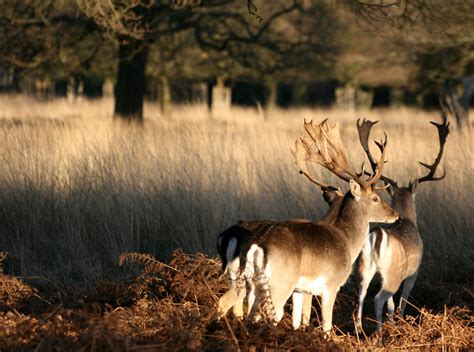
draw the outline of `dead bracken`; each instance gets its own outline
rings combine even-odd
[[[149,254],[132,253],[121,255],[122,261],[143,266],[142,274],[127,280],[114,282],[105,280],[98,283],[94,291],[79,299],[80,295],[71,294],[70,302],[56,300],[52,297],[47,297],[50,303],[39,305],[32,302],[32,289],[18,278],[2,275],[0,285],[0,304],[5,308],[0,314],[0,349],[79,350],[111,351],[143,349],[166,350],[236,350],[237,345],[241,350],[256,349],[300,350],[343,349],[371,350],[375,348],[407,348],[426,349],[433,348],[466,349],[474,345],[474,320],[471,308],[455,305],[436,313],[424,308],[412,310],[416,313],[405,318],[395,317],[394,321],[385,323],[381,334],[366,332],[367,337],[356,337],[351,331],[351,307],[342,303],[348,298],[343,292],[335,307],[335,324],[341,328],[326,339],[319,328],[317,318],[313,319],[307,331],[291,330],[291,318],[287,314],[277,328],[265,323],[249,324],[230,318],[217,321],[216,300],[227,289],[228,284],[220,278],[221,265],[219,261],[202,254],[185,254],[177,249],[169,263],[161,263]],[[25,304],[14,307],[11,303],[20,301]],[[24,289],[15,288],[13,282]]]
[[[8,254],[4,252],[0,252],[0,311],[4,311],[18,308],[22,303],[33,295],[34,291],[30,286],[13,276],[5,275],[3,271],[3,263],[7,255]]]

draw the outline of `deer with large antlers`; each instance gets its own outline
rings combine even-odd
[[[388,190],[392,198],[391,207],[396,210],[400,216],[399,220],[393,224],[375,228],[370,233],[360,255],[357,267],[359,292],[357,320],[357,328],[360,332],[362,328],[362,313],[364,301],[370,282],[377,271],[382,277],[382,286],[375,298],[375,309],[378,331],[382,326],[383,311],[386,301],[388,313],[392,315],[395,308],[393,296],[403,284],[403,288],[398,307],[401,315],[403,315],[408,297],[415,283],[423,254],[423,244],[417,226],[415,195],[418,184],[428,181],[438,181],[444,178],[445,174],[435,178],[435,173],[443,155],[444,147],[449,130],[449,124],[443,115],[443,122],[439,124],[431,122],[437,128],[440,146],[439,151],[434,163],[430,165],[420,162],[420,164],[429,169],[429,173],[422,177],[410,181],[407,187],[399,186],[397,182],[385,176],[381,176],[382,180],[391,186]],[[368,144],[368,140],[371,128],[376,122],[364,120],[361,124],[357,123],[360,141],[373,168],[378,166],[371,154]]]
[[[249,315],[255,299],[255,286],[251,285],[247,293],[244,277],[239,276],[240,260],[239,256],[242,249],[252,236],[255,236],[268,229],[268,227],[283,221],[264,220],[256,221],[241,221],[222,232],[217,239],[217,249],[221,258],[223,275],[226,275],[230,280],[231,286],[227,292],[219,299],[218,306],[218,312],[219,316],[224,316],[231,307],[236,318],[243,318],[243,302],[245,297],[247,297],[248,310],[246,315]],[[344,195],[340,189],[317,180],[313,179],[309,176],[311,181],[321,188],[324,200],[331,207],[321,221],[329,223],[333,223],[337,216],[338,211]],[[311,312],[312,294],[307,294],[304,298],[301,310],[293,309],[293,321],[295,326],[299,326],[298,321],[304,326],[308,326]],[[283,223],[299,223],[310,222],[310,220],[300,219],[284,221]]]
[[[311,222],[311,220],[301,219],[294,219],[285,221],[264,220],[246,221],[241,221],[220,233],[217,239],[217,249],[218,253],[221,258],[223,276],[227,276],[231,283],[229,290],[219,299],[218,306],[218,313],[219,317],[226,315],[226,314],[231,307],[236,318],[243,318],[243,302],[245,297],[247,297],[248,308],[247,315],[249,315],[255,299],[255,285],[250,281],[250,291],[247,292],[244,278],[239,276],[240,260],[239,256],[242,249],[252,236],[255,236],[264,231],[270,226],[280,223],[286,224]],[[301,168],[300,173],[305,175],[309,180],[321,189],[323,198],[330,207],[328,211],[320,221],[330,224],[334,222],[336,218],[344,195],[340,188],[323,182],[312,177],[305,168]],[[304,297],[303,305],[300,312],[298,309],[293,310],[293,326],[299,326],[300,322],[304,326],[308,326],[311,312],[312,295],[310,294]]]
[[[303,124],[305,130],[296,142],[293,154],[302,174],[312,181],[308,167],[308,162],[319,164],[350,184],[350,189],[343,197],[336,216],[332,224],[323,221],[292,223],[277,223],[267,227],[264,231],[250,238],[240,254],[242,275],[256,287],[257,293],[251,312],[253,314],[260,300],[262,300],[264,314],[276,323],[282,318],[284,305],[288,298],[293,294],[294,309],[300,310],[305,294],[318,295],[322,296],[322,306],[323,330],[328,334],[332,326],[332,312],[337,293],[350,275],[352,266],[363,246],[369,229],[369,222],[395,222],[398,218],[397,213],[386,204],[374,191],[381,175],[384,162],[386,141],[379,144],[381,155],[374,173],[368,179],[364,179],[349,166],[337,124],[331,128],[326,120],[316,126],[311,122]],[[293,320],[293,327],[297,328],[301,321]]]

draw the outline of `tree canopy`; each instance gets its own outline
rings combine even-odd
[[[286,79],[300,81],[331,79],[356,85],[387,85],[423,91],[438,91],[445,110],[457,110],[456,103],[464,108],[468,104],[474,52],[473,3],[459,0],[448,2],[440,0],[348,0],[344,2],[299,0],[280,0],[269,2],[249,0],[78,0],[74,2],[62,0],[2,0],[0,8],[0,67],[13,68],[18,78],[35,76],[53,79],[92,75],[113,78],[115,85],[115,116],[140,120],[147,79],[163,81],[181,79],[212,81],[218,77],[257,80],[269,85],[276,80]],[[458,93],[462,85],[463,94]]]

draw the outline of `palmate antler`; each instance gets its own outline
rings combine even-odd
[[[447,175],[443,169],[443,173],[441,176],[437,177],[434,176],[437,168],[440,162],[443,155],[445,142],[449,133],[449,127],[450,123],[447,121],[447,117],[443,114],[441,119],[443,120],[441,124],[431,121],[429,122],[437,128],[440,145],[438,154],[433,164],[429,165],[422,162],[418,162],[423,166],[430,170],[428,174],[420,178],[415,179],[415,181],[410,182],[410,184],[416,181],[420,183],[427,181],[438,181],[443,179]]]
[[[371,129],[374,125],[378,123],[378,121],[372,121],[364,119],[360,124],[360,119],[357,120],[357,125],[359,140],[368,158],[371,165],[373,172],[377,166],[375,161],[370,151],[369,144],[369,138]],[[397,182],[381,174],[380,178],[388,184],[395,187],[398,187]],[[375,143],[381,151],[386,147],[387,136],[385,133],[385,141],[377,142],[376,140]],[[377,189],[385,189],[389,186],[385,187],[379,188]]]
[[[434,177],[437,168],[441,160],[444,151],[444,147],[449,131],[449,123],[447,122],[447,118],[443,113],[442,118],[443,120],[441,124],[431,121],[429,122],[437,127],[440,145],[438,154],[433,164],[429,165],[420,161],[419,163],[430,170],[428,174],[420,178],[417,178],[410,182],[410,186],[416,182],[435,181],[442,180],[446,175],[444,171],[442,176]],[[364,119],[360,124],[360,119],[358,119],[357,124],[360,142],[374,170],[374,160],[372,156],[368,145],[368,141],[371,129],[378,121],[372,121]],[[398,187],[397,182],[382,174],[381,179],[387,183],[394,187]],[[375,142],[380,149],[383,147],[382,143]]]
[[[317,185],[323,190],[340,191],[338,187],[333,186],[316,179],[310,175],[307,165],[307,161],[317,162],[324,165],[324,154],[320,153],[318,148],[318,152],[314,153],[311,152],[311,139],[304,131],[299,138],[295,142],[295,148],[291,150],[296,163],[300,170],[300,173],[307,177],[309,181]],[[316,141],[321,140],[322,131],[319,129],[313,130],[313,135],[316,135]],[[320,144],[320,148],[326,148],[321,145]],[[318,161],[317,158],[321,158],[321,161]],[[305,122],[305,128],[307,123]]]
[[[375,163],[375,171],[369,179],[365,180],[351,168],[347,160],[345,149],[340,136],[339,127],[337,123],[334,127],[330,127],[326,119],[317,126],[313,125],[312,121],[303,123],[305,131],[295,143],[295,148],[292,152],[301,171],[311,182],[327,187],[328,186],[310,176],[307,166],[308,161],[317,163],[329,170],[340,178],[348,182],[352,178],[364,188],[373,188],[381,176],[384,163],[386,141],[380,144],[381,152],[381,159]]]

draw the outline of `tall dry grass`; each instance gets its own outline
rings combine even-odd
[[[149,104],[145,107],[146,120],[143,127],[123,126],[112,122],[112,100],[68,102],[61,100],[43,102],[19,96],[1,96],[0,104],[0,250],[9,251],[10,265],[5,270],[18,275],[42,275],[64,285],[89,285],[104,277],[120,276],[117,260],[120,253],[134,251],[151,253],[162,258],[179,246],[189,252],[201,251],[215,255],[215,238],[218,233],[239,219],[319,218],[327,210],[319,191],[297,173],[289,149],[301,129],[304,117],[318,120],[327,117],[342,124],[342,134],[354,165],[359,165],[364,157],[358,142],[355,124],[356,117],[366,117],[383,121],[374,129],[374,137],[381,137],[385,130],[389,137],[386,174],[404,184],[424,171],[416,161],[432,161],[437,152],[438,144],[435,128],[428,124],[429,119],[438,119],[437,114],[407,109],[381,110],[359,113],[345,111],[299,109],[274,111],[265,119],[255,110],[237,109],[209,117],[205,108],[199,106],[176,108],[169,118],[160,117],[156,106]],[[420,185],[417,197],[418,221],[425,245],[425,256],[422,266],[423,276],[444,280],[471,276],[474,272],[473,189],[471,178],[473,173],[472,132],[458,132],[454,128],[447,141],[443,165],[448,175],[444,181]],[[313,171],[320,177],[346,187],[320,168]]]

